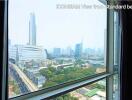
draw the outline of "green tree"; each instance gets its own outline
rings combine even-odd
[[[50,80],[59,84],[64,82],[67,81],[65,77],[67,75],[61,74],[60,75],[56,75],[51,78]]]
[[[44,83],[44,87],[48,87],[52,85],[52,86],[58,84],[73,80],[89,76],[95,74],[96,70],[96,69],[92,67],[90,68],[85,69],[87,68],[75,67],[73,67],[65,68],[61,70],[56,70],[55,68],[51,67],[46,69],[40,70],[40,73],[47,78],[47,80],[45,84]]]
[[[74,66],[80,65],[84,64],[84,61],[80,59],[76,59],[75,64],[74,62]]]
[[[106,88],[104,88],[106,87],[100,84],[96,83],[97,84],[91,84],[91,87],[101,89],[103,91],[105,91]]]
[[[44,76],[48,79],[54,76],[54,72],[53,74],[49,69],[42,69],[41,71],[40,69],[40,74]]]
[[[59,60],[58,62],[59,64],[63,64],[64,62],[64,60]]]
[[[49,70],[53,73],[57,72],[56,71],[56,68],[50,66],[49,68],[48,66],[48,70]]]
[[[47,82],[43,84],[43,88],[45,88],[57,85],[57,83],[52,81],[45,81]]]
[[[71,96],[70,93],[66,93],[68,94],[65,94],[54,99],[51,100],[78,100],[78,98],[74,97]]]

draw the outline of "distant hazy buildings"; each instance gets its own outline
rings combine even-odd
[[[8,50],[9,60],[13,60],[16,61],[16,57],[17,49],[15,46],[10,45],[8,46],[9,50],[8,48],[9,52]]]
[[[61,55],[67,57],[72,57],[74,54],[74,52],[71,47],[69,47],[61,49]]]
[[[75,58],[80,58],[82,54],[82,43],[78,43],[77,45],[76,43],[75,50]]]
[[[95,50],[90,48],[86,48],[84,51],[85,56],[88,58],[91,56],[95,55]]]
[[[61,48],[54,48],[53,51],[53,56],[56,57],[60,57],[61,53]]]
[[[30,14],[29,27],[29,45],[36,45],[36,28],[35,15],[36,14],[32,13]]]

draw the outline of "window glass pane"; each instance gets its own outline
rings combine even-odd
[[[114,81],[113,88],[113,100],[119,100],[119,75],[117,74],[113,76],[113,83]]]
[[[56,98],[50,100],[106,100],[106,80],[102,80],[100,81],[99,81],[84,87],[78,89],[63,95]]]
[[[115,11],[114,14],[114,71],[118,73],[119,74],[114,75],[113,78],[113,100],[119,100],[120,98],[119,92],[120,94],[119,89],[119,83],[120,75],[119,77],[120,73],[120,56],[121,50],[120,49],[121,45],[120,40],[121,42],[121,35],[120,28],[119,24],[120,26],[119,19],[119,12]]]
[[[107,10],[102,3],[97,0],[37,0],[9,0],[9,41],[8,45],[9,61],[9,97],[11,97],[27,93],[32,92],[59,84],[67,82],[104,72],[106,71],[105,60],[105,46],[106,26]]]
[[[120,34],[120,30],[119,26],[120,28],[119,23],[119,19],[118,12],[114,12],[114,71],[117,71],[119,67],[119,62],[120,64],[119,60],[120,62],[120,48],[119,50],[120,46],[120,36],[121,38]]]

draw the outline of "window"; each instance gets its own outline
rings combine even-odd
[[[113,88],[113,100],[119,100],[119,75],[117,74],[113,76],[113,83],[114,81]]]
[[[75,90],[64,95],[51,99],[49,100],[106,100],[106,79],[103,79],[103,80],[93,83],[89,85],[86,85],[86,86]],[[114,99],[117,100],[119,99]]]
[[[105,46],[104,48],[104,43],[106,31],[106,27],[107,9],[100,9],[86,8],[86,6],[91,5],[91,6],[96,5],[104,5],[97,0],[91,1],[78,1],[73,3],[72,5],[78,5],[82,8],[74,8],[70,9],[70,5],[71,1],[54,1],[51,5],[50,1],[45,1],[41,0],[31,3],[23,0],[17,1],[19,0],[14,0],[9,2],[9,51],[8,49],[9,56],[9,93],[10,97],[19,95],[39,90],[40,89],[49,87],[57,85],[62,83],[67,82],[96,74],[101,73],[106,71],[104,59],[105,54],[104,52]],[[15,9],[19,6],[26,6],[23,8],[19,7],[18,9]],[[100,16],[96,17],[99,13]],[[94,38],[99,37],[96,39]]]
[[[52,1],[51,0],[47,1],[39,0],[32,2],[32,0],[27,1],[21,0],[10,0],[8,7],[9,21],[8,25],[9,29],[8,42],[8,94],[9,94],[8,98],[11,100],[22,100],[26,99],[30,100],[34,99],[36,100],[45,99],[53,97],[62,93],[67,93],[70,91],[78,91],[83,88],[77,89],[77,88],[82,87],[92,87],[89,89],[94,89],[100,88],[100,84],[105,80],[105,84],[103,92],[107,93],[105,98],[102,99],[110,100],[114,99],[116,94],[113,94],[113,90],[115,90],[113,81],[117,78],[113,80],[114,70],[114,62],[117,60],[115,56],[116,52],[116,45],[114,36],[117,31],[115,31],[114,16],[114,10],[105,9],[107,4],[104,0],[72,0],[64,1],[60,0]],[[99,97],[98,95],[90,98],[95,98]],[[88,86],[88,84],[92,84]]]

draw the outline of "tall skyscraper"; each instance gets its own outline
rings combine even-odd
[[[36,45],[36,28],[35,15],[36,14],[32,13],[30,14],[29,27],[29,45]]]

